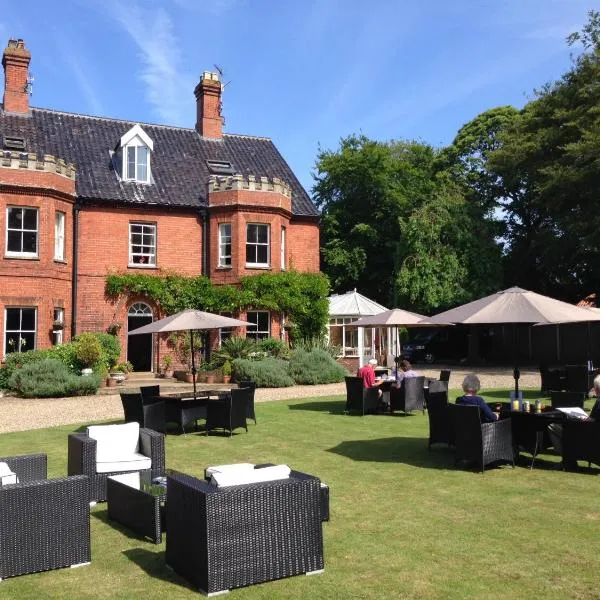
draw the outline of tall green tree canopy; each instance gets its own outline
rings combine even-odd
[[[333,289],[340,292],[359,286],[362,293],[384,304],[405,306],[416,310],[431,311],[470,299],[497,286],[499,255],[497,246],[485,223],[475,217],[461,190],[442,167],[438,151],[429,145],[412,141],[377,142],[362,136],[351,136],[342,140],[338,151],[321,151],[316,166],[314,197],[322,212],[322,247],[323,269],[330,277]]]

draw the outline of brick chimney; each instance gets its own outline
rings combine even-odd
[[[32,54],[26,48],[22,39],[10,39],[6,48],[3,54],[2,64],[5,72],[5,83],[4,90],[3,107],[6,112],[17,113],[29,113],[28,68]]]
[[[194,93],[196,97],[197,105],[197,116],[196,129],[203,137],[215,139],[222,139],[223,120],[221,116],[221,96],[222,88],[218,73],[204,71],[200,82],[195,88]]]

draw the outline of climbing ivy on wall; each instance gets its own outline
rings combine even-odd
[[[239,285],[215,285],[206,277],[187,277],[176,275],[156,276],[141,274],[110,274],[106,281],[106,294],[114,299],[123,294],[141,295],[156,303],[167,316],[188,308],[193,308],[210,312],[236,312],[252,308],[284,313],[291,328],[290,332],[292,339],[316,339],[323,335],[328,319],[328,307],[329,281],[323,274],[305,273],[289,271],[280,273],[267,273],[241,278]]]

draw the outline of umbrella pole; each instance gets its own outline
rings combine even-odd
[[[196,371],[194,351],[194,342],[193,331],[194,330],[190,329],[190,335],[191,357],[191,368],[193,383],[193,394],[195,400],[197,393],[196,386]]]
[[[518,325],[514,324],[514,331],[513,338],[515,366],[513,371],[513,375],[515,382],[515,398],[519,399],[518,398],[519,394],[519,385],[520,371],[518,365],[518,358],[517,353],[518,355],[517,334],[517,326]]]

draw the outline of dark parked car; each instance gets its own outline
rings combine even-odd
[[[447,327],[440,330],[429,330],[417,332],[408,343],[404,344],[402,348],[402,356],[413,362],[424,362],[430,364],[435,362],[448,361],[457,362],[468,356],[468,332],[466,328],[458,327]]]

